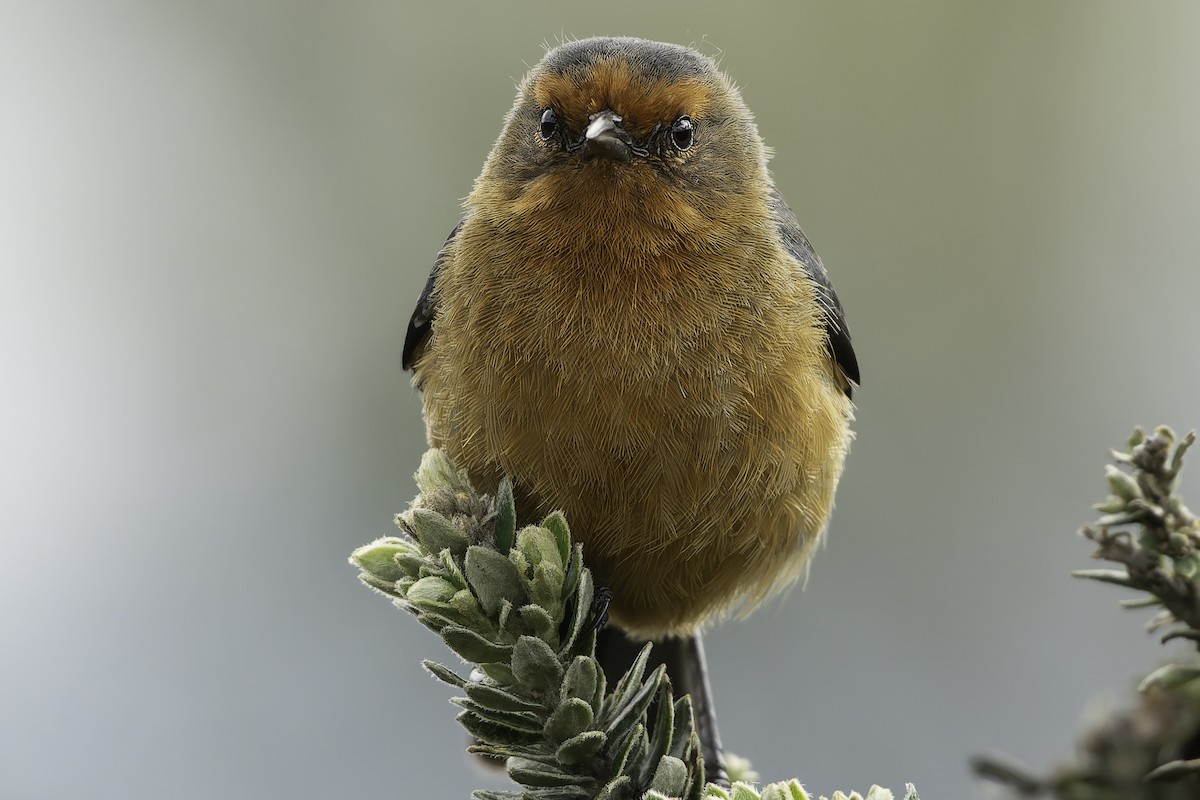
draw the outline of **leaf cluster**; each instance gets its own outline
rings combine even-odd
[[[1074,576],[1133,589],[1144,594],[1120,604],[1129,609],[1154,608],[1159,610],[1148,626],[1151,631],[1162,631],[1161,641],[1186,640],[1200,645],[1200,526],[1177,492],[1184,456],[1196,439],[1193,431],[1177,441],[1171,429],[1159,426],[1152,434],[1136,428],[1125,451],[1112,451],[1114,463],[1105,468],[1110,495],[1095,507],[1103,515],[1080,532],[1097,546],[1092,557],[1112,563],[1114,567],[1074,571]],[[990,756],[975,758],[974,767],[980,775],[1004,784],[1023,796],[1049,795],[1066,800],[1193,800],[1200,795],[1200,663],[1194,656],[1159,667],[1139,683],[1136,701],[1131,707],[1104,716],[1082,734],[1077,760],[1042,777],[1006,757]]]
[[[445,665],[425,660],[426,670],[462,693],[450,701],[461,708],[458,720],[478,742],[468,749],[483,756],[503,759],[509,776],[523,788],[519,791],[475,791],[479,800],[812,800],[797,781],[767,785],[760,791],[740,781],[728,789],[706,783],[702,753],[689,696],[675,698],[663,665],[647,673],[651,645],[645,646],[627,673],[611,689],[595,656],[598,591],[563,515],[555,512],[537,524],[518,528],[511,484],[505,478],[494,497],[478,493],[440,450],[426,452],[416,475],[420,493],[409,509],[395,517],[402,534],[382,538],[355,550],[351,557],[363,582],[412,614],[474,668],[468,677]],[[892,793],[874,786],[865,800],[893,800]],[[832,800],[863,800],[860,795],[836,793]],[[910,785],[906,800],[918,800]]]

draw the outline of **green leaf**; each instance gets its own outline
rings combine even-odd
[[[549,612],[558,614],[561,619],[562,609],[561,593],[564,577],[562,570],[556,564],[543,562],[538,564],[534,567],[533,578],[529,584],[529,594],[533,602],[546,608]]]
[[[1194,580],[1200,571],[1200,559],[1194,554],[1189,554],[1174,561],[1174,568],[1177,574],[1189,580]]]
[[[419,508],[412,510],[411,518],[415,536],[431,554],[438,554],[447,549],[455,555],[460,557],[466,552],[468,541],[467,534],[443,516],[429,509]]]
[[[544,527],[536,526],[528,526],[520,531],[517,537],[517,547],[522,553],[529,564],[536,565],[544,563],[556,566],[561,573],[565,568],[566,562],[560,553],[558,542],[553,532]]]
[[[501,600],[507,600],[517,607],[526,603],[525,593],[516,565],[507,557],[489,548],[477,545],[467,548],[465,560],[465,574],[485,613],[493,616],[499,611]]]
[[[415,578],[420,576],[423,569],[427,568],[428,562],[422,555],[415,553],[410,552],[406,553],[399,553],[394,558],[397,565],[408,575]]]
[[[559,770],[545,764],[520,758],[513,758],[508,761],[507,769],[509,776],[522,785],[533,787],[562,787],[576,785],[581,782],[581,776]]]
[[[389,581],[383,580],[367,572],[360,572],[359,576],[359,580],[370,588],[394,598],[402,599],[408,587],[400,588],[397,581]]]
[[[496,644],[487,640],[475,631],[456,626],[448,626],[441,631],[441,635],[451,649],[466,661],[478,664],[493,662],[506,662],[511,659],[513,651],[511,646]]]
[[[496,518],[494,524],[494,544],[501,555],[507,556],[513,544],[516,522],[515,503],[511,481],[506,475],[500,483],[495,500]]]
[[[1155,670],[1143,679],[1136,689],[1143,694],[1153,688],[1159,688],[1170,689],[1177,688],[1200,678],[1200,664],[1185,664],[1171,663]]]
[[[530,604],[518,609],[521,619],[538,637],[552,645],[557,644],[557,626],[554,620],[542,606]]]
[[[785,783],[781,782],[771,784],[763,788],[761,795],[762,800],[810,800],[809,796],[798,781],[794,779]]]
[[[445,629],[459,627],[458,623],[443,615],[433,612],[426,611],[419,612],[417,618],[419,622],[441,636]]]
[[[445,666],[430,660],[422,660],[422,666],[435,677],[443,682],[460,689],[465,687],[467,681],[449,668]]]
[[[613,740],[618,745],[616,754],[612,761],[612,768],[611,773],[613,777],[624,774],[628,775],[633,779],[632,772],[636,770],[641,755],[645,748],[645,726],[638,724],[633,726],[623,740]]]
[[[443,578],[431,576],[418,580],[409,590],[405,599],[416,607],[423,609],[428,606],[439,605],[445,605],[454,595],[456,591],[455,587]]]
[[[752,787],[744,783],[738,782],[731,787],[731,800],[760,800],[759,795]]]
[[[582,633],[590,618],[593,598],[593,588],[590,570],[584,569],[580,575],[578,587],[573,602],[572,620],[567,634],[559,651],[565,653],[569,652]]]
[[[561,696],[567,697],[581,698],[591,704],[594,712],[599,712],[599,704],[596,700],[598,684],[603,680],[603,674],[596,659],[585,656],[576,656],[569,665],[566,670],[561,688]]]
[[[658,704],[656,718],[654,723],[647,764],[654,768],[670,751],[674,727],[674,707],[672,691],[670,680],[665,677],[660,681],[657,700]]]
[[[476,743],[468,746],[467,751],[471,753],[499,758],[517,757],[552,765],[557,766],[557,761],[553,753],[547,751],[543,743],[539,742],[531,745],[489,745]]]
[[[470,493],[472,490],[465,473],[456,469],[444,452],[436,448],[431,448],[423,454],[419,468],[414,477],[422,495],[434,494],[447,489],[453,493]]]
[[[674,723],[671,746],[669,754],[682,760],[686,760],[686,751],[690,738],[694,732],[694,722],[693,709],[690,695],[684,695],[675,701],[673,716]]]
[[[670,756],[665,756],[659,760],[651,785],[652,788],[670,797],[677,797],[682,795],[686,789],[688,776],[686,765],[680,759]]]
[[[416,573],[408,573],[395,562],[395,555],[412,552],[413,548],[412,543],[398,537],[384,537],[354,550],[350,557],[351,563],[378,579],[388,583],[393,583],[403,577],[414,575]]]
[[[581,572],[583,571],[582,554],[582,544],[576,544],[572,550],[565,573],[562,597],[565,599],[571,596],[575,591],[579,581]]]
[[[515,712],[494,710],[481,705],[466,697],[452,697],[449,702],[475,714],[479,717],[490,722],[524,732],[540,732],[543,727],[542,720],[538,714],[527,712]]]
[[[566,565],[569,561],[571,549],[571,538],[567,520],[561,511],[555,511],[545,518],[542,523],[543,527],[551,532],[558,548],[560,565]]]
[[[527,700],[497,687],[474,682],[464,684],[464,691],[471,700],[483,707],[499,711],[535,713],[541,715],[546,713],[546,709],[543,704]]]
[[[536,732],[499,723],[485,718],[470,710],[465,710],[456,717],[460,724],[472,735],[486,743],[502,745],[507,744],[532,744],[541,740],[540,729]]]
[[[622,775],[615,778],[605,785],[601,791],[596,797],[596,800],[623,800],[630,795],[631,781],[628,776]]]
[[[593,720],[593,709],[588,701],[578,698],[565,698],[550,715],[546,723],[544,732],[548,740],[555,745],[560,744],[586,730],[591,724]]]
[[[478,663],[477,665],[482,672],[489,678],[499,684],[505,686],[514,686],[516,682],[509,664],[502,662],[493,662],[491,663]]]
[[[1127,502],[1136,498],[1142,497],[1142,492],[1135,479],[1112,464],[1105,466],[1106,479],[1110,488],[1116,496]]]
[[[511,665],[514,677],[519,684],[541,691],[558,687],[563,677],[563,669],[554,651],[541,639],[530,636],[521,636],[512,649]]]
[[[603,731],[595,730],[589,730],[567,740],[558,747],[555,754],[557,760],[565,764],[576,764],[584,762],[594,756],[607,743],[607,736]]]
[[[1088,569],[1084,570],[1075,570],[1070,573],[1072,577],[1084,578],[1131,588],[1136,588],[1126,571],[1122,570],[1100,569]]]

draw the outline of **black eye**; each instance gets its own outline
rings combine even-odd
[[[680,151],[686,151],[692,146],[694,139],[694,127],[690,118],[686,115],[678,118],[672,125],[670,130],[671,140],[675,148]]]
[[[558,122],[556,112],[551,108],[546,108],[541,115],[539,133],[543,140],[549,140],[555,135],[558,129]]]

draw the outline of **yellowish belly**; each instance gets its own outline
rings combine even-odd
[[[563,510],[599,583],[613,589],[612,619],[627,630],[648,635],[683,632],[741,602],[750,607],[800,574],[823,530],[849,441],[850,404],[841,391],[814,315],[805,310],[803,291],[782,284],[758,303],[729,303],[739,287],[713,286],[708,306],[719,310],[709,319],[681,319],[679,300],[661,292],[634,300],[573,296],[543,282],[532,305],[497,301],[476,274],[446,277],[434,333],[417,367],[430,443],[443,449],[484,488],[492,490],[503,473],[513,478],[526,523],[556,509]],[[676,292],[706,291],[699,283],[671,289]],[[507,284],[507,296],[522,296]]]

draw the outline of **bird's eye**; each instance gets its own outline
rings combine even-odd
[[[675,120],[670,129],[671,142],[678,151],[687,151],[692,145],[694,141],[694,127],[690,117],[684,115]]]
[[[555,135],[558,129],[558,120],[555,111],[551,108],[546,108],[541,115],[539,133],[543,140],[549,140]]]

